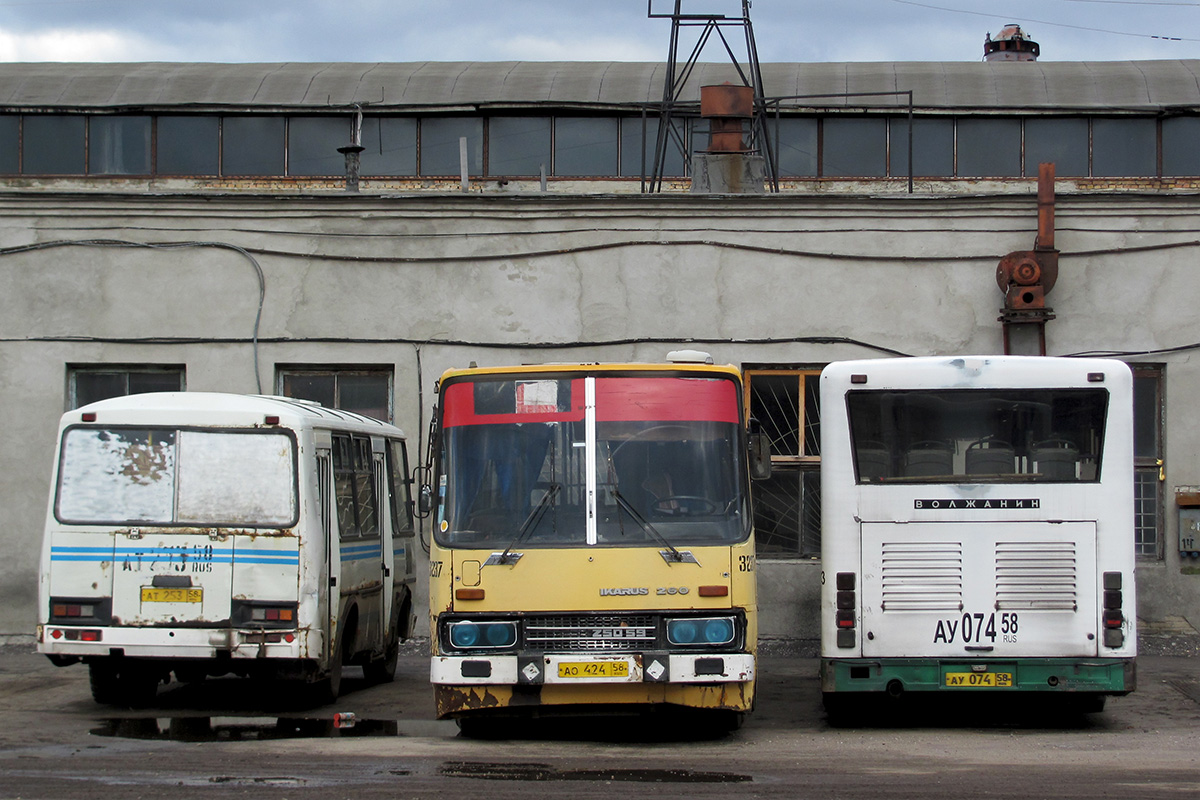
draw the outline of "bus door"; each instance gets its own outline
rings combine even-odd
[[[862,650],[865,657],[937,656],[941,657],[1096,656],[1100,637],[1095,569],[1096,527],[1095,522],[972,522],[969,526],[947,522],[862,523]]]
[[[380,613],[381,638],[377,641],[385,641],[393,611],[395,578],[393,566],[393,544],[396,533],[393,529],[393,515],[385,511],[391,507],[386,465],[386,452],[382,449],[375,451],[375,447],[384,448],[387,444],[381,439],[373,441],[372,462],[375,493],[380,511],[378,522],[380,542],[380,549],[378,562],[382,587]]]
[[[319,591],[320,601],[320,619],[325,622],[321,626],[328,632],[323,646],[326,655],[332,659],[337,635],[340,611],[338,580],[340,576],[340,556],[333,497],[333,466],[331,449],[318,449],[316,455],[320,509],[322,548],[324,552],[321,587]],[[331,447],[330,440],[325,433],[325,447]],[[317,432],[318,447],[320,447],[321,432]]]
[[[354,636],[361,641],[378,641],[382,608],[383,580],[379,505],[376,491],[377,475],[381,470],[382,458],[377,465],[370,438],[363,436],[333,435],[333,465],[340,568],[338,583],[341,597],[355,604],[359,618]]]

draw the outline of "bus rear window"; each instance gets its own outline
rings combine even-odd
[[[295,459],[292,438],[284,433],[180,430],[172,428],[122,428],[102,429],[77,427],[67,430],[63,438],[55,512],[60,522],[82,524],[141,524],[195,526],[287,527],[295,524],[297,516]]]
[[[1108,395],[1105,390],[1079,389],[909,390],[852,391],[846,394],[857,483],[973,483],[1044,482],[1098,482]]]

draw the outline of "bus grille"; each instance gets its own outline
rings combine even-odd
[[[963,607],[962,573],[963,567],[962,545],[956,542],[884,542],[882,546],[882,568],[881,572],[882,594],[881,609],[885,612],[910,611],[961,611]]]
[[[1077,611],[1076,558],[1075,544],[1071,542],[996,542],[996,609]]]
[[[624,651],[651,648],[657,643],[658,621],[654,615],[532,615],[525,618],[525,645],[528,650],[538,652]]]

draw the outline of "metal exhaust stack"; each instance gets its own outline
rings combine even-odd
[[[735,194],[764,194],[764,159],[749,148],[746,142],[746,122],[754,118],[754,88],[749,86],[739,86],[726,83],[701,87],[701,115],[709,124],[709,145],[707,150],[696,152],[693,156],[692,193]]]

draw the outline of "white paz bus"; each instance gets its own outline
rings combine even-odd
[[[227,673],[319,683],[328,699],[337,696],[344,664],[361,664],[368,679],[391,680],[401,641],[412,629],[413,530],[404,435],[398,428],[363,416],[284,398],[184,392],[143,394],[100,401],[63,415],[42,551],[37,647],[58,666],[86,662],[96,702],[146,706],[170,674],[183,681]]]
[[[1136,645],[1133,528],[1132,377],[1127,365],[1114,360],[984,356],[886,359],[833,363],[822,372],[822,615],[821,678],[826,707],[833,716],[863,697],[920,693],[1058,695],[1079,711],[1100,710],[1106,697],[1134,690]]]

